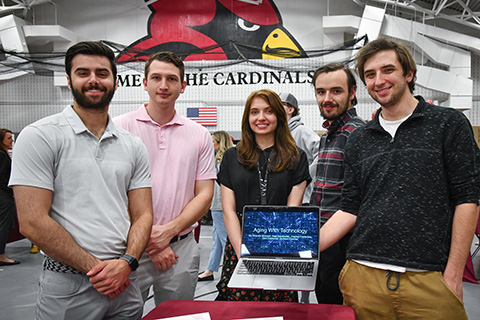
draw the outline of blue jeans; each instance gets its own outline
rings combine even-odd
[[[210,270],[215,272],[218,271],[223,253],[225,249],[226,240],[227,234],[226,229],[224,224],[223,215],[222,211],[212,211],[213,225],[213,230],[212,234],[213,240],[213,245],[211,249],[209,261],[207,266],[207,270]]]

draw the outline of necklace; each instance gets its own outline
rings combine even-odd
[[[257,166],[259,182],[261,200],[261,204],[263,205],[267,204],[267,200],[266,195],[267,197],[268,181],[268,174],[270,162],[271,155],[271,151],[269,154],[267,159],[266,154],[263,150],[266,161],[262,166],[261,168],[260,163],[260,157],[258,163],[257,161]],[[262,179],[262,170],[265,166],[265,175]]]

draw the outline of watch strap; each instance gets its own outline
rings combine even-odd
[[[129,265],[132,271],[134,271],[138,268],[139,264],[137,259],[134,257],[128,254],[124,253],[118,258],[125,260]]]

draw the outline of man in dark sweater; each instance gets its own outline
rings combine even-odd
[[[460,111],[428,104],[421,96],[413,96],[417,68],[410,52],[403,44],[385,39],[376,39],[362,48],[356,58],[356,68],[360,78],[364,82],[371,97],[382,106],[374,119],[364,127],[356,130],[350,135],[345,148],[345,178],[340,209],[329,220],[321,230],[321,251],[325,249],[354,229],[347,251],[347,262],[339,277],[339,284],[346,304],[354,308],[359,319],[467,319],[462,300],[462,276],[478,217],[480,152],[474,139],[470,123]]]

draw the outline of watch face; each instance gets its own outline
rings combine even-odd
[[[137,259],[133,258],[133,260],[131,264],[130,265],[130,266],[133,272],[134,271],[138,268],[139,265]]]
[[[120,259],[123,259],[127,261],[132,271],[135,271],[138,267],[139,264],[138,263],[137,259],[132,256],[131,256],[127,254],[122,254],[120,257]]]

